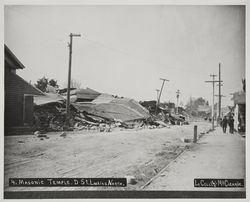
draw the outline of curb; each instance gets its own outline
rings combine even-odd
[[[144,189],[146,187],[153,181],[157,178],[159,177],[159,175],[163,173],[171,164],[173,162],[178,159],[181,155],[185,153],[185,151],[186,151],[188,150],[184,149],[175,157],[177,158],[174,159],[169,163],[159,172],[152,178],[147,182],[146,183],[146,184],[141,187],[140,188],[140,189]]]
[[[187,148],[185,148],[170,162],[158,173],[152,178],[148,181],[144,185],[140,187],[140,189],[144,189],[145,188],[149,185],[151,184],[151,182],[158,178],[172,163],[181,157],[184,153],[188,151]],[[189,148],[195,146],[204,136],[210,132],[210,128],[207,133],[203,134],[198,136],[197,143],[191,142],[193,143],[191,143]]]

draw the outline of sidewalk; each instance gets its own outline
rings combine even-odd
[[[204,188],[194,187],[194,178],[230,178],[245,179],[245,139],[237,133],[233,134],[226,133],[225,135],[220,128],[216,128],[216,130],[202,137],[194,147],[189,150],[184,152],[180,157],[171,163],[163,173],[146,187],[145,190],[176,190],[199,191],[245,191],[245,188]]]

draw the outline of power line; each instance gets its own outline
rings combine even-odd
[[[149,65],[157,66],[161,67],[166,68],[166,65],[164,64],[157,63],[150,60],[146,59],[141,56],[135,55],[128,52],[119,48],[112,46],[109,45],[99,41],[92,39],[88,38],[85,40],[95,44],[103,47],[117,53],[121,53],[122,54],[130,57],[140,62],[142,62]],[[181,68],[177,66],[175,69],[179,69],[181,71],[187,71],[185,68]],[[193,73],[197,73],[198,72],[191,69],[188,70],[188,71]]]

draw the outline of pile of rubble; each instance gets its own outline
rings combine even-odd
[[[70,117],[69,123],[70,127],[67,129],[76,131],[83,130],[93,130],[103,132],[110,132],[116,128],[131,129],[146,129],[144,128],[152,129],[166,127],[170,126],[162,121],[161,121],[151,117],[146,119],[141,119],[128,121],[124,121],[117,119],[109,119],[101,117],[96,116],[92,114],[88,114],[87,112],[81,112],[79,111],[71,105],[70,110]],[[36,130],[47,132],[52,131],[64,131],[65,127],[66,115],[65,103],[56,102],[58,103],[53,103],[40,106],[35,106],[34,108],[35,124]]]
[[[145,120],[136,120],[124,122],[124,121],[117,119],[109,119],[102,117],[97,116],[83,111],[82,112],[78,110],[71,105],[70,108],[70,115],[69,126],[70,124],[69,130],[96,130],[102,132],[111,132],[114,128],[118,128],[130,129],[142,127],[145,123]],[[66,113],[65,102],[54,102],[56,103],[51,103],[44,105],[34,105],[34,112],[35,128],[36,130],[49,132],[50,131],[64,131],[65,127],[66,117]]]
[[[65,120],[64,117],[60,111],[58,110],[62,109],[55,105],[48,105],[45,107],[39,107],[35,106],[34,109],[34,118],[35,124],[34,124],[36,128],[42,129],[53,128],[54,126],[52,128],[53,123],[62,122]],[[56,104],[59,105],[59,104],[60,103]]]
[[[53,131],[62,131],[65,129],[66,117],[66,107],[65,102],[54,102],[56,103],[51,103],[44,105],[36,105],[34,108],[34,115],[35,125],[36,129],[40,130]],[[70,106],[70,109],[69,130],[82,130],[84,129],[93,130],[100,126],[104,127],[104,124],[106,127],[106,124],[110,124],[110,121],[103,119],[105,118],[95,117],[86,113],[84,113],[77,111],[74,107]]]
[[[189,123],[187,119],[188,118],[188,114],[186,113],[184,109],[180,110],[179,114],[177,116],[175,113],[175,104],[173,103],[162,103],[159,105],[157,105],[157,102],[153,100],[152,101],[148,101],[140,102],[141,105],[148,110],[151,116],[155,120],[160,120],[167,124],[172,125],[188,125]],[[180,108],[181,107],[177,108],[180,109]]]
[[[47,94],[47,96],[41,97],[36,97],[35,100],[34,113],[35,129],[43,132],[71,130],[93,130],[103,132],[110,132],[116,128],[127,129],[146,129],[144,128],[152,129],[165,127],[169,127],[171,125],[177,125],[188,124],[183,115],[173,115],[163,108],[158,108],[158,113],[157,115],[150,113],[153,110],[148,110],[137,102],[131,99],[125,98],[116,98],[107,94],[102,94],[98,96],[91,102],[72,102],[69,109],[70,113],[69,126],[65,126],[67,116],[66,111],[66,100],[60,94]]]

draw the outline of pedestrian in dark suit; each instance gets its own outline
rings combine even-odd
[[[234,132],[234,119],[232,115],[229,117],[229,121],[230,133],[233,134]]]
[[[226,117],[227,116],[224,116],[222,121],[222,125],[223,131],[225,134],[226,132],[228,121]]]

